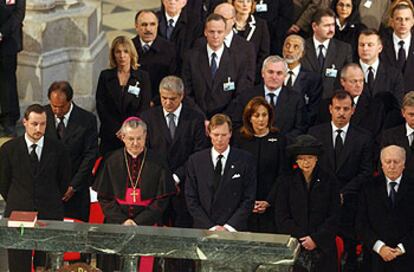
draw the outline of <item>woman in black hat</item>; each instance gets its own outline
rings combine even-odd
[[[280,183],[277,193],[275,204],[275,215],[278,232],[288,234],[298,239],[301,245],[301,251],[298,257],[293,270],[295,272],[304,271],[327,272],[338,271],[336,245],[335,240],[338,224],[338,214],[340,202],[339,195],[336,185],[336,178],[331,174],[326,172],[318,166],[318,157],[322,152],[322,144],[316,139],[309,135],[302,135],[297,137],[295,143],[287,147],[288,153],[294,157],[298,166],[292,175],[282,176],[278,179]]]

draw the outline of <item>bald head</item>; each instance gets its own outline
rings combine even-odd
[[[236,13],[235,9],[232,4],[226,3],[221,3],[223,4],[219,4],[214,10],[214,13],[220,15],[226,19],[226,36],[231,32],[235,23],[235,17]]]

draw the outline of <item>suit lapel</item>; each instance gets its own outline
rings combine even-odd
[[[286,120],[286,118],[284,118],[286,109],[289,108],[289,100],[288,96],[289,96],[287,92],[290,91],[286,88],[282,87],[281,91],[278,96],[275,108],[275,118],[276,126],[280,128],[284,127],[284,123],[282,122]]]
[[[377,195],[379,196],[380,200],[388,210],[390,210],[392,209],[390,201],[388,197],[387,184],[387,182],[384,176],[380,176],[378,181],[379,181],[377,185],[376,183],[377,189]]]
[[[338,52],[336,52],[336,43],[334,39],[331,39],[328,46],[324,63],[324,66],[323,71],[324,71],[328,68],[332,68],[327,66],[327,65],[331,63],[335,63],[335,58]],[[336,69],[338,69],[337,66]]]
[[[198,62],[201,68],[202,74],[209,89],[210,90],[212,90],[213,80],[211,73],[210,65],[209,62],[209,58],[206,47],[204,47],[201,51],[200,49],[200,54],[198,54]]]
[[[354,131],[352,125],[350,125],[346,136],[343,148],[340,154],[339,162],[337,164],[337,171],[340,169],[350,154],[351,152],[353,143],[356,136],[354,135]]]
[[[182,139],[181,134],[185,133],[188,127],[188,113],[185,107],[183,105],[182,108],[178,121],[178,124],[177,129],[176,129],[174,138],[172,141],[172,145],[176,145],[175,144],[177,141],[177,139]]]
[[[45,137],[44,140],[44,145],[43,145],[41,157],[39,163],[39,167],[37,173],[38,174],[40,174],[42,172],[46,165],[48,165],[50,160],[55,158],[53,157],[55,156],[51,156],[53,152],[52,151],[50,147],[49,141],[47,137]]]
[[[164,113],[162,107],[159,107],[159,109],[157,112],[157,119],[155,122],[155,124],[159,123],[162,136],[163,137],[167,140],[168,143],[171,143],[172,141],[170,132],[164,116]],[[155,134],[155,131],[154,132]]]
[[[406,180],[404,175],[403,175],[399,185],[398,191],[396,197],[396,205],[398,209],[398,205],[404,197],[407,191],[408,187],[407,182],[409,182],[409,180]]]
[[[216,72],[213,82],[213,90],[216,90],[217,88],[221,88],[220,84],[222,84],[222,82],[227,82],[227,79],[224,78],[227,76],[231,76],[228,74],[230,62],[230,58],[228,50],[225,46],[221,57],[218,69]],[[234,79],[230,79],[234,81],[236,80]]]
[[[29,152],[31,152],[27,149],[27,145],[24,136],[21,136],[19,141],[21,142],[18,146],[19,150],[18,154],[22,154],[22,156],[20,157],[22,165],[24,166],[24,169],[29,169],[31,170],[30,173],[33,177],[34,175],[34,173],[31,164]]]
[[[332,127],[330,123],[326,125],[325,130],[322,135],[326,138],[325,139],[324,142],[327,143],[326,150],[328,157],[328,162],[330,166],[330,169],[333,169],[333,172],[335,172],[335,157],[333,140],[332,131]]]
[[[308,42],[306,45],[306,53],[309,59],[313,71],[319,71],[320,69],[315,49],[315,46],[312,38],[309,38]]]

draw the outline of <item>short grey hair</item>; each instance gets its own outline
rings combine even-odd
[[[128,117],[123,123],[119,131],[117,132],[123,135],[125,135],[127,127],[128,128],[135,129],[139,127],[142,127],[145,134],[147,131],[147,124],[141,119],[137,117]]]
[[[385,153],[391,151],[391,150],[396,151],[400,154],[401,160],[402,158],[405,163],[406,157],[406,151],[403,147],[396,145],[389,145],[381,149],[380,158],[382,162]]]
[[[342,69],[340,73],[340,78],[342,79],[347,77],[348,70],[351,69],[351,68],[360,70],[363,75],[363,71],[360,65],[356,63],[349,63],[345,65]]]
[[[300,48],[301,52],[304,52],[305,48],[305,39],[301,36],[297,34],[289,34],[291,35],[287,36],[284,42],[285,43],[288,38],[295,38],[300,40]]]
[[[285,74],[287,74],[288,68],[287,61],[286,63],[285,59],[277,55],[270,55],[272,56],[268,56],[264,61],[262,67],[262,71],[264,71],[266,67],[269,63],[279,63],[279,62],[283,63],[284,70]]]
[[[170,91],[171,92],[175,92],[180,95],[183,95],[184,93],[184,84],[181,78],[180,78],[176,76],[165,76],[161,81],[159,87],[159,91],[164,90]]]

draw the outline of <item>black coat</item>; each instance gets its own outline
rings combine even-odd
[[[195,228],[209,229],[214,226],[227,224],[239,231],[246,230],[248,217],[253,209],[256,192],[256,173],[252,156],[246,152],[236,148],[231,148],[224,169],[224,173],[220,182],[216,194],[213,193],[213,187],[214,167],[211,155],[211,149],[207,148],[190,156],[188,163],[188,170],[186,182],[186,192],[185,194],[189,211],[193,218]]]
[[[131,70],[131,74],[126,86],[120,86],[117,74],[117,68],[112,68],[101,72],[98,82],[96,94],[96,105],[97,111],[101,124],[99,134],[100,139],[101,137],[100,152],[103,154],[123,146],[121,141],[116,137],[116,133],[120,128],[124,120],[131,116],[137,116],[150,107],[151,95],[151,85],[148,73],[141,70]],[[139,81],[140,94],[137,96],[128,92],[129,86],[135,86]]]
[[[359,207],[360,207],[357,219],[357,228],[358,232],[361,237],[366,249],[370,251],[371,258],[370,267],[372,272],[405,272],[412,271],[412,265],[414,254],[414,218],[412,208],[414,205],[414,180],[404,174],[398,189],[395,208],[392,209],[388,196],[386,180],[384,176],[378,176],[365,183],[361,191]],[[390,262],[384,262],[380,256],[372,250],[375,242],[379,240],[383,241],[388,246],[395,248],[399,243],[403,244],[406,253]]]
[[[241,149],[247,151],[254,156],[257,173],[257,188],[255,201],[267,201],[271,206],[262,214],[253,214],[249,217],[248,228],[249,231],[275,233],[274,215],[273,210],[275,196],[272,192],[272,188],[276,185],[277,178],[283,173],[287,172],[288,166],[286,162],[285,150],[286,142],[285,138],[277,132],[269,132],[266,136],[260,137],[254,137],[251,139],[246,139],[239,131],[235,131],[233,137],[233,146]]]
[[[309,235],[317,246],[316,251],[320,254],[320,258],[315,270],[319,272],[328,272],[337,271],[337,255],[335,238],[338,230],[339,206],[339,195],[335,177],[319,168],[315,167],[309,189],[308,190],[306,182],[300,169],[296,170],[293,175],[283,176],[279,178],[280,185],[277,194],[275,208],[275,216],[277,227],[279,233],[289,234],[298,239]],[[302,247],[301,250],[306,250]]]
[[[226,113],[228,107],[231,101],[240,94],[241,94],[244,88],[251,86],[247,76],[246,68],[241,66],[230,53],[228,48],[224,46],[224,50],[220,60],[219,66],[213,80],[212,76],[206,47],[202,48],[197,48],[190,51],[185,61],[182,75],[185,86],[186,97],[194,104],[209,118],[218,113]],[[235,90],[224,90],[224,84],[228,82],[229,78],[235,85]]]
[[[304,112],[304,104],[303,97],[290,89],[282,86],[282,89],[277,99],[275,110],[275,121],[273,125],[277,127],[284,136],[291,137],[295,137],[306,132],[306,123],[303,116]],[[264,85],[259,85],[251,89],[246,89],[243,93],[231,106],[231,115],[234,125],[237,127],[242,124],[242,117],[243,109],[252,98],[258,96],[264,97],[265,94]]]
[[[254,46],[256,54],[256,83],[260,82],[261,76],[261,70],[264,59],[269,56],[270,52],[270,36],[266,21],[251,14],[247,21],[245,30],[243,32],[239,32],[234,28],[235,33],[247,40],[245,41],[251,42]]]
[[[148,51],[144,53],[142,47],[141,42],[138,35],[132,39],[138,54],[138,61],[140,65],[140,68],[147,72],[150,76],[152,91],[152,101],[157,104],[160,104],[159,97],[159,85],[162,79],[167,76],[171,75],[175,75],[177,73],[176,52],[175,45],[171,42],[159,36],[156,37]]]
[[[22,33],[23,21],[25,16],[26,2],[25,0],[16,0],[14,5],[6,5],[7,1],[3,0],[0,3],[0,33],[2,33],[2,40],[0,43],[0,56],[5,55],[14,55],[22,50]]]
[[[65,216],[82,220],[87,222],[89,218],[89,205],[90,201],[89,192],[89,187],[92,182],[92,171],[98,152],[97,121],[95,115],[79,107],[73,103],[73,108],[65,130],[64,137],[60,140],[66,147],[69,152],[72,168],[71,179],[69,185],[73,187],[75,191],[75,195],[65,204]],[[50,105],[46,105],[47,120],[46,135],[51,138],[58,140],[55,118]]]
[[[29,152],[23,135],[3,144],[0,150],[0,193],[6,202],[6,206],[4,216],[8,218],[13,210],[28,211],[38,211],[38,219],[62,220],[64,216],[64,210],[62,198],[68,187],[71,176],[71,169],[69,156],[63,144],[47,137],[44,138],[44,144],[36,175],[32,169]]]
[[[391,32],[383,37],[383,49],[381,55],[381,60],[383,60],[385,64],[391,66],[395,67],[401,71],[403,75],[405,92],[413,91],[414,85],[414,79],[413,75],[414,69],[414,36],[412,33],[410,47],[407,53],[406,63],[404,72],[398,65],[396,57],[396,53],[394,47],[393,41],[392,32]]]
[[[361,23],[356,23],[350,22],[346,24],[346,25],[341,31],[336,23],[335,26],[335,33],[334,38],[340,41],[350,44],[352,49],[352,54],[353,60],[357,61],[358,59],[358,41],[359,35],[366,27],[365,25]]]
[[[344,194],[356,194],[359,192],[361,184],[365,182],[373,173],[372,158],[372,150],[371,135],[366,131],[351,124],[348,129],[344,144],[337,167],[335,168],[335,161],[334,148],[332,134],[332,128],[330,123],[323,123],[323,124],[315,126],[309,129],[308,133],[322,142],[324,152],[319,159],[319,165],[323,168],[334,173],[339,183],[340,192]]]
[[[318,52],[316,52],[314,43],[312,37],[307,39],[305,43],[305,55],[301,61],[303,67],[308,70],[316,72],[321,74],[323,83],[323,89],[322,98],[327,98],[331,97],[334,91],[336,81],[340,76],[340,70],[348,63],[352,63],[352,50],[350,45],[341,41],[335,39],[331,39],[327,50],[323,68],[321,73],[317,56]],[[326,69],[334,67],[337,71],[336,77],[326,77]]]

